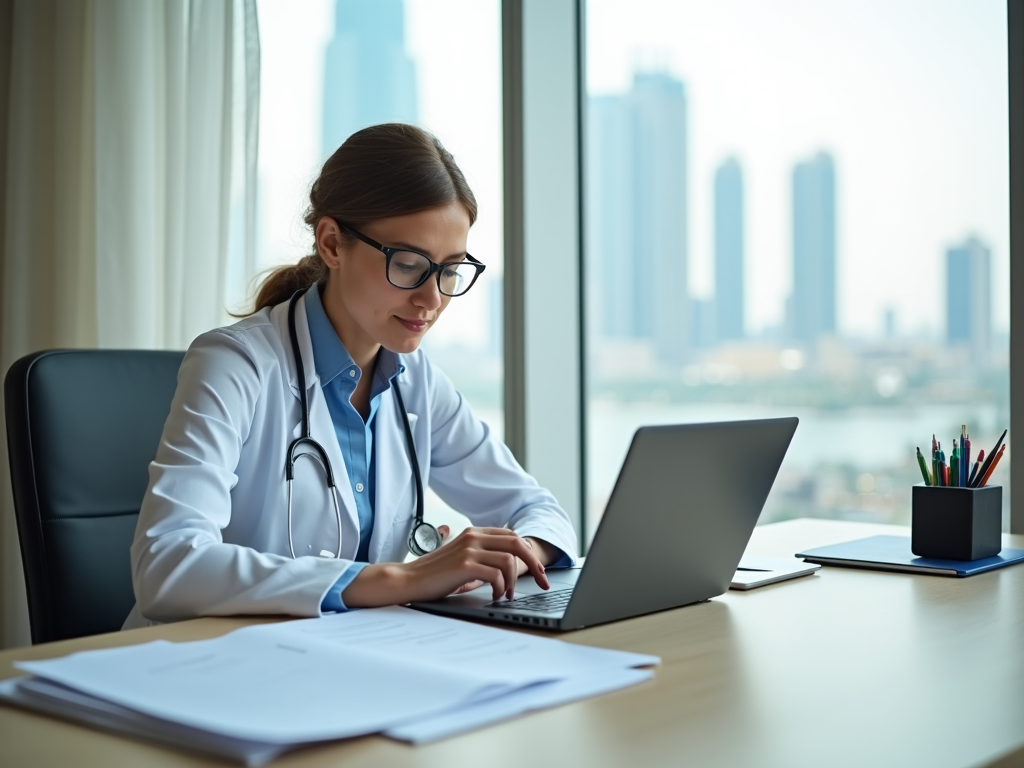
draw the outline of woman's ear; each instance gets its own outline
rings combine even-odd
[[[333,270],[339,268],[344,242],[341,231],[334,219],[328,216],[323,216],[317,223],[315,235],[317,251],[328,268]]]

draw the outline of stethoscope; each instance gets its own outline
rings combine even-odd
[[[304,291],[300,290],[291,297],[288,313],[289,333],[296,366],[302,411],[302,435],[290,443],[286,456],[286,476],[288,488],[287,520],[289,549],[292,559],[296,557],[293,543],[292,528],[292,488],[295,462],[299,456],[310,454],[295,452],[300,446],[307,445],[321,461],[333,501],[338,533],[336,558],[341,558],[342,548],[342,527],[341,514],[332,466],[324,448],[311,437],[309,412],[304,371],[296,332],[295,313],[296,303]],[[416,498],[416,517],[408,538],[408,548],[415,556],[421,556],[437,550],[441,543],[441,536],[435,527],[424,520],[423,487],[411,427],[397,378],[390,381],[402,415],[408,449],[415,482]]]

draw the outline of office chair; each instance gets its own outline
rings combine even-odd
[[[39,643],[119,630],[134,604],[129,552],[141,503],[148,484],[148,463],[153,459],[176,386],[182,352],[82,350],[51,350],[31,354],[14,362],[5,379],[5,413],[14,502],[27,589],[32,642]]]

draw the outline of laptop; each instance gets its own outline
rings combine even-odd
[[[490,584],[466,593],[434,601],[411,603],[414,608],[438,614],[560,630],[573,630],[708,600],[727,591],[799,422],[797,417],[761,420],[641,427],[635,433],[583,567],[547,570],[551,589],[545,593],[529,574],[518,579],[513,600],[492,601]]]

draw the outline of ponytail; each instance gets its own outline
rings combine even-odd
[[[316,283],[325,281],[328,269],[318,254],[312,254],[301,258],[298,263],[277,268],[272,271],[261,284],[255,302],[254,313],[266,307],[271,307],[286,301],[297,291],[304,290]]]

